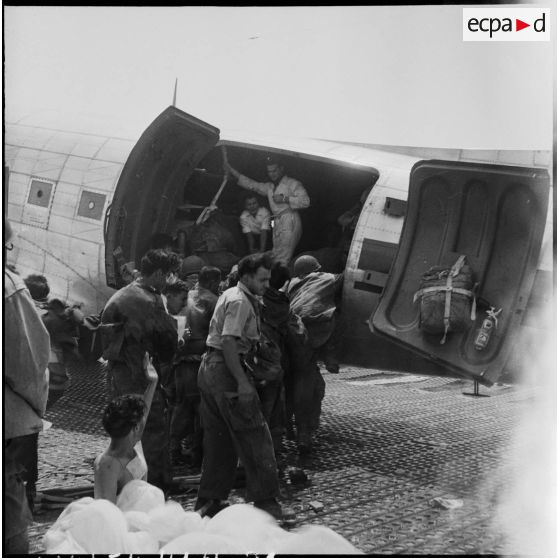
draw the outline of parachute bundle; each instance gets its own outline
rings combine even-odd
[[[429,334],[444,334],[439,344],[445,344],[448,333],[466,330],[476,318],[476,301],[474,293],[473,274],[471,267],[466,263],[466,255],[461,255],[452,267],[433,266],[421,276],[420,289],[414,294],[413,303],[420,299],[420,329]]]
[[[206,517],[202,519],[198,513],[185,511],[176,501],[165,501],[161,490],[143,481],[134,480],[126,484],[118,498],[117,505],[103,499],[82,498],[68,505],[44,537],[46,553],[51,554],[192,554],[305,553],[322,554],[363,554],[344,538],[327,527],[315,525],[307,525],[289,532],[282,529],[269,514],[249,504],[237,504],[229,506],[211,518]]]

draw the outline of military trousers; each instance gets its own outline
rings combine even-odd
[[[201,451],[202,441],[202,435],[199,412],[200,400],[200,394],[197,382],[197,378],[200,365],[200,361],[182,361],[174,368],[174,390],[175,402],[172,409],[172,413],[170,425],[170,437],[171,449],[175,449],[180,448],[180,441],[188,435],[192,435],[192,449],[196,451]]]
[[[28,435],[9,439],[4,441],[4,461],[3,476],[4,480],[3,495],[3,502],[5,517],[3,533],[4,553],[9,554],[27,554],[29,550],[29,545],[27,528],[33,519],[29,507],[23,475],[25,467],[25,456],[28,450],[27,446],[30,437],[39,435]]]
[[[198,498],[226,500],[234,484],[238,458],[244,467],[246,478],[246,493],[247,501],[257,501],[277,497],[279,493],[279,484],[277,466],[270,431],[262,412],[260,400],[256,391],[249,398],[240,400],[237,391],[237,382],[227,367],[221,351],[210,351],[203,356],[198,377],[201,399],[200,412],[203,431],[203,463]]]
[[[257,391],[261,404],[262,412],[270,430],[274,448],[276,452],[280,451],[283,435],[285,431],[285,393],[282,379],[276,381],[268,382],[263,385],[257,386]]]
[[[302,235],[302,227],[300,215],[297,211],[287,211],[274,218],[273,235],[273,245],[272,254],[275,260],[279,261],[285,265],[288,265],[293,255]]]

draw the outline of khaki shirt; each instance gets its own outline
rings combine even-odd
[[[222,351],[222,337],[228,335],[236,337],[239,354],[246,354],[251,348],[254,343],[258,342],[260,338],[259,315],[259,302],[243,283],[239,282],[237,286],[227,289],[219,298],[209,326],[209,334],[207,338],[207,345]]]

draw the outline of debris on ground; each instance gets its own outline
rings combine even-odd
[[[437,507],[445,509],[455,509],[463,507],[463,499],[453,499],[441,497],[438,497],[431,500],[430,503],[433,507]]]
[[[287,472],[288,476],[292,485],[304,485],[304,486],[309,484],[309,480],[307,475],[304,470],[298,467],[288,467]]]
[[[320,512],[323,511],[325,505],[318,501],[310,501],[309,504],[310,508],[316,512]]]

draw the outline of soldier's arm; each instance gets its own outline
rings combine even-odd
[[[247,376],[241,364],[238,350],[236,338],[230,335],[224,335],[222,338],[223,353],[224,359],[228,369],[230,370],[238,384],[238,391],[239,395],[244,394],[249,394],[253,392],[254,388],[249,381]]]
[[[249,190],[254,191],[263,196],[267,196],[269,189],[269,183],[258,182],[250,178],[239,173],[237,179],[238,177],[238,185],[244,188]]]
[[[304,187],[300,182],[296,181],[294,185],[289,190],[289,194],[287,200],[289,204],[292,209],[302,209],[306,208],[310,206],[310,199]]]

